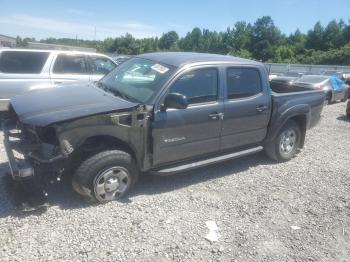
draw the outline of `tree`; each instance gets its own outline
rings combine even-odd
[[[250,49],[256,59],[260,60],[265,61],[269,60],[274,54],[274,47],[279,45],[282,41],[284,37],[279,30],[274,24],[273,20],[269,16],[265,16],[258,19],[254,24],[252,30],[251,47]]]
[[[273,62],[282,63],[291,63],[295,62],[295,58],[294,60],[295,55],[292,47],[285,45],[281,45],[276,48],[273,60]]]
[[[28,42],[34,42],[35,40],[35,38],[31,38],[27,37],[22,39],[20,36],[17,36],[16,39],[16,46],[19,47],[26,47],[28,46]]]
[[[319,50],[324,50],[325,46],[323,43],[324,35],[324,29],[320,22],[317,22],[314,27],[313,30],[309,30],[307,36],[306,44],[306,48],[310,49]]]
[[[178,34],[174,31],[170,31],[167,33],[163,34],[161,38],[159,40],[159,48],[164,49],[166,50],[171,48],[174,47],[179,39],[179,38]]]
[[[332,20],[327,26],[324,31],[323,36],[323,40],[325,49],[337,48],[341,47],[344,43],[343,33],[342,30],[343,30],[342,26],[343,26],[341,22],[339,23],[338,23],[334,20]]]
[[[185,51],[199,51],[199,47],[200,41],[202,37],[202,32],[200,29],[196,27],[191,32],[187,33],[185,37],[181,39],[181,40],[179,43],[180,48]]]
[[[305,34],[297,30],[287,37],[277,28],[270,16],[265,16],[257,19],[253,25],[242,21],[236,22],[232,28],[228,27],[224,32],[211,31],[207,29],[194,28],[183,37],[179,37],[175,31],[170,31],[163,34],[160,38],[156,37],[151,37],[140,39],[135,39],[131,34],[127,34],[113,38],[109,37],[102,41],[95,41],[78,39],[60,38],[49,38],[40,40],[40,42],[58,44],[98,48],[98,52],[125,54],[133,55],[147,52],[164,51],[185,51],[204,52],[222,54],[227,54],[264,61],[274,62],[319,64],[324,63],[350,65],[350,23],[345,23],[342,19],[338,22],[335,20],[330,21],[325,28],[318,22]],[[35,41],[35,39],[17,37],[17,44],[19,47],[27,45],[28,41]]]

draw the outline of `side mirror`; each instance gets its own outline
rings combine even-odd
[[[186,96],[183,95],[178,93],[171,93],[167,95],[164,101],[163,108],[163,110],[165,110],[168,108],[181,109],[186,109],[188,106],[188,101],[186,97]]]

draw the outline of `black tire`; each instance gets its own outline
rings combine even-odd
[[[289,161],[290,159],[294,157],[300,147],[301,139],[301,133],[299,125],[294,121],[293,120],[289,120],[282,128],[279,133],[274,140],[270,142],[265,145],[265,151],[267,155],[267,156],[276,161],[281,162]],[[284,142],[282,141],[285,137],[286,132],[290,132],[294,134],[295,140],[295,141],[291,147],[291,149],[284,152],[285,147],[284,147],[280,144]]]
[[[346,92],[343,99],[341,99],[341,102],[346,102],[349,96],[349,92]]]
[[[72,183],[74,190],[85,198],[89,203],[105,203],[125,196],[136,182],[138,177],[138,169],[135,161],[131,155],[123,151],[115,150],[111,150],[109,151],[104,151],[92,156],[83,162],[78,168],[72,179]]]
[[[332,104],[332,94],[330,93],[329,92],[326,96],[326,101],[325,99],[326,105],[328,105]]]

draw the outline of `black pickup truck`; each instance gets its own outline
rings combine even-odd
[[[67,173],[72,175],[73,189],[90,200],[103,203],[116,199],[126,194],[137,180],[139,173],[151,172],[163,175],[170,174],[258,152],[264,150],[268,156],[277,161],[286,161],[292,158],[304,144],[306,130],[316,125],[319,120],[325,98],[324,91],[308,91],[277,93],[270,89],[267,72],[264,65],[254,61],[228,56],[192,53],[152,53],[134,57],[122,64],[97,83],[86,85],[64,86],[53,89],[32,91],[18,96],[12,99],[9,110],[10,117],[3,125],[5,145],[13,179],[21,181],[34,181],[37,185],[49,179],[57,178]]]

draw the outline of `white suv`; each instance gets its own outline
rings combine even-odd
[[[54,87],[59,85],[77,82],[92,82],[97,81],[112,70],[117,66],[115,62],[107,56],[101,54],[84,52],[68,51],[38,50],[18,49],[0,49],[0,111],[6,111],[11,97],[29,90]]]

